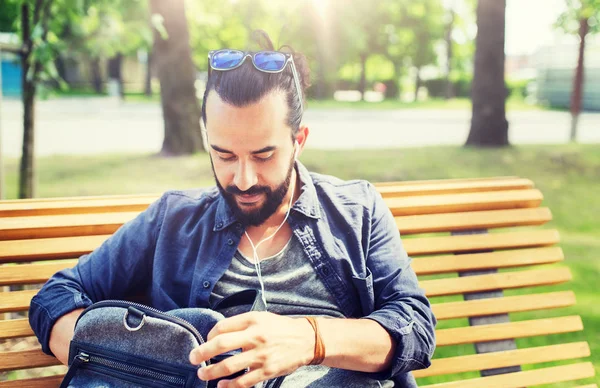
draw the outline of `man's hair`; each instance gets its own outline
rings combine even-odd
[[[211,74],[208,80],[202,103],[202,118],[205,129],[207,124],[206,109],[206,101],[209,93],[212,89],[219,95],[222,100],[237,107],[243,107],[256,102],[272,91],[279,90],[285,93],[289,111],[286,123],[292,128],[292,141],[297,137],[303,113],[299,101],[292,71],[289,64],[281,73],[267,73],[257,70],[248,57],[241,66],[233,70],[225,71],[211,70]],[[305,56],[300,53],[295,52],[287,45],[278,49],[287,48],[292,55],[299,79],[304,106],[306,106],[305,101],[306,90],[310,85],[310,70]],[[274,51],[274,46],[267,33],[261,30],[256,30],[253,34],[255,40],[263,50]]]

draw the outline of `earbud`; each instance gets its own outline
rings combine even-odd
[[[298,142],[296,139],[295,144],[294,159],[297,160],[298,155],[300,148],[298,147],[300,147]]]

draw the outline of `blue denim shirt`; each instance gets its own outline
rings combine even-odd
[[[75,267],[61,271],[52,276],[31,302],[29,321],[45,352],[50,354],[49,339],[51,328],[58,318],[74,309],[87,307],[94,302],[106,299],[135,299],[164,311],[186,307],[209,307],[209,297],[214,286],[229,266],[243,234],[244,230],[216,188],[202,191],[190,192],[169,191],[132,221],[127,223],[92,253],[82,256]],[[365,181],[344,181],[331,177],[308,172],[299,161],[296,166],[302,184],[300,196],[293,206],[288,221],[314,268],[347,317],[372,319],[382,325],[397,343],[391,368],[372,377],[379,379],[393,378],[401,386],[417,386],[409,371],[428,367],[435,347],[435,317],[410,265],[410,259],[403,248],[395,222],[386,204],[372,185]]]

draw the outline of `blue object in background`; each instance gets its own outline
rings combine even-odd
[[[17,60],[13,60],[5,58],[0,59],[0,63],[2,74],[2,95],[6,97],[17,97],[21,96],[21,73],[20,62]]]

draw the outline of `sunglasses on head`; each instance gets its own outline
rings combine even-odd
[[[232,70],[242,65],[246,58],[250,57],[255,68],[266,73],[278,73],[283,71],[289,62],[291,68],[300,104],[301,110],[303,113],[303,101],[300,82],[293,59],[293,54],[276,51],[264,51],[254,52],[226,49],[221,49],[208,52],[209,74],[210,77],[210,69],[214,70],[223,71]]]

